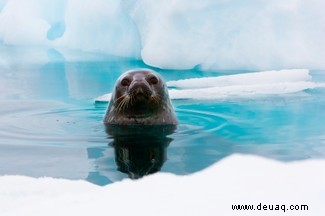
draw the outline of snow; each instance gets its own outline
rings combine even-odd
[[[310,82],[296,82],[292,83],[288,82],[282,82],[284,83],[266,84],[244,85],[221,87],[215,87],[198,89],[170,90],[170,94],[172,99],[195,99],[199,100],[202,99],[206,100],[225,99],[237,98],[250,97],[264,96],[269,95],[280,95],[299,92],[307,89],[311,89],[319,87],[325,87],[325,83],[318,84]]]
[[[59,50],[64,54],[64,50],[69,49],[79,50],[133,58],[140,58],[149,65],[165,69],[188,69],[198,66],[201,70],[234,69],[263,70],[286,68],[302,68],[325,69],[325,42],[323,38],[325,31],[325,15],[323,11],[325,4],[324,0],[313,0],[309,1],[295,0],[280,1],[274,0],[248,0],[244,2],[240,2],[233,0],[167,0],[163,1],[141,0],[68,0],[0,0],[0,41],[6,45],[31,46],[42,46]]]
[[[325,83],[318,83],[312,82],[312,78],[307,69],[293,69],[289,70],[269,71],[251,73],[247,73],[214,77],[195,78],[182,80],[171,81],[167,82],[169,89],[170,98],[173,99],[218,100],[218,99],[227,100],[235,98],[268,96],[273,95],[281,95],[299,92],[309,89],[321,87],[325,87]],[[110,93],[95,98],[95,102],[105,102],[110,101],[111,93]]]
[[[0,176],[0,215],[5,216],[30,215],[36,216],[41,215],[102,215],[112,214],[119,215],[239,215],[304,215],[323,216],[325,209],[325,161],[315,159],[297,162],[285,163],[250,155],[232,155],[198,173],[185,176],[178,176],[167,173],[160,173],[149,176],[136,181],[126,180],[101,187],[82,180],[74,181],[70,180],[47,178],[34,178],[22,176]],[[267,205],[308,205],[308,211],[256,211],[233,211],[231,205],[240,204],[251,204],[256,206],[261,203]]]
[[[289,70],[283,70],[275,71],[277,70],[260,72],[250,73],[246,73],[234,75],[222,76],[216,77],[196,78],[182,80],[172,81],[167,82],[168,87],[174,87],[186,89],[191,88],[196,89],[194,88],[212,87],[219,86],[219,87],[239,85],[247,85],[264,84],[268,84],[286,82],[312,81],[312,77],[309,74],[309,70],[305,69],[293,69]]]

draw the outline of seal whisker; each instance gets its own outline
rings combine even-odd
[[[128,95],[122,94],[124,95],[122,95],[118,98],[115,100],[115,103],[119,101],[121,99],[122,99]]]
[[[124,102],[124,97],[120,103],[119,103],[117,107],[117,111],[120,112]]]
[[[121,101],[116,107],[116,111],[119,112],[120,111]]]
[[[117,107],[116,108],[118,112],[120,112],[124,110],[125,106],[125,104],[129,101],[129,97],[127,96],[125,96],[119,103]]]
[[[127,101],[126,102],[126,108],[128,109],[130,104],[132,103],[130,101],[133,99],[129,97]]]
[[[161,96],[157,94],[153,94],[151,97],[151,98],[153,101],[153,102],[157,103],[161,102]]]
[[[134,97],[130,97],[131,99],[131,107],[133,105],[134,101]]]
[[[124,108],[128,108],[129,106],[130,97],[125,97],[124,103],[123,104],[122,111],[126,109]]]
[[[125,105],[127,101],[127,99],[124,99],[121,103],[120,110],[118,111],[122,111],[125,110]]]
[[[117,111],[119,111],[119,109],[121,105],[121,104],[125,98],[127,96],[123,95],[121,96],[120,97],[116,99],[114,103]]]

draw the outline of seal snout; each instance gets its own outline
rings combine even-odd
[[[149,98],[152,94],[152,91],[150,87],[147,82],[142,80],[140,81],[134,80],[129,87],[129,91],[128,92],[130,96],[140,100]]]

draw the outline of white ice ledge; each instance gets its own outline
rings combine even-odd
[[[249,73],[214,77],[196,78],[172,81],[167,82],[168,87],[173,89],[169,89],[170,99],[202,99],[206,100],[227,99],[246,97],[250,97],[274,95],[279,95],[298,92],[319,87],[325,87],[325,83],[317,83],[313,82],[308,69],[293,69],[289,70],[267,71],[261,72]],[[111,93],[109,93],[96,98],[94,102],[105,102],[110,101]]]
[[[126,180],[102,187],[81,180],[76,181],[48,178],[41,178],[37,179],[21,176],[0,176],[0,216],[32,215],[37,216],[66,216],[76,215],[80,216],[99,215],[180,215],[193,216],[202,215],[206,216],[213,215],[284,215],[289,216],[298,215],[303,216],[308,215],[323,216],[325,211],[325,161],[316,159],[297,162],[283,163],[255,156],[233,155],[200,172],[186,176],[177,176],[172,174],[162,173],[155,174],[136,181]],[[232,205],[252,205],[256,207],[260,204],[265,205],[286,205],[285,213],[283,210],[237,211],[232,210]],[[287,210],[291,205],[308,205],[308,210]]]

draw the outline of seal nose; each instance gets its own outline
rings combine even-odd
[[[143,90],[149,88],[149,85],[145,78],[146,77],[141,74],[138,74],[134,75],[134,76],[130,86],[130,90],[131,89],[137,90],[134,92],[138,92],[137,93],[139,92],[142,93],[146,90]]]
[[[140,74],[136,74],[135,76],[134,74],[133,81],[139,82],[141,82],[145,81],[145,77],[144,76]]]
[[[146,84],[145,80],[133,80],[129,88],[132,89],[134,89],[136,91],[140,91],[140,88],[142,92],[142,88],[146,88],[147,86],[147,82]]]
[[[129,88],[129,93],[135,96],[138,95],[138,96],[142,96],[147,98],[148,97],[152,94],[150,87],[150,86],[145,79],[134,79],[131,84]]]
[[[146,85],[146,81],[144,77],[139,75],[135,75],[133,78],[132,82],[131,83],[130,88],[138,88],[144,85]]]
[[[142,95],[144,93],[143,89],[140,87],[139,87],[136,89],[136,93],[139,94],[141,93]]]

